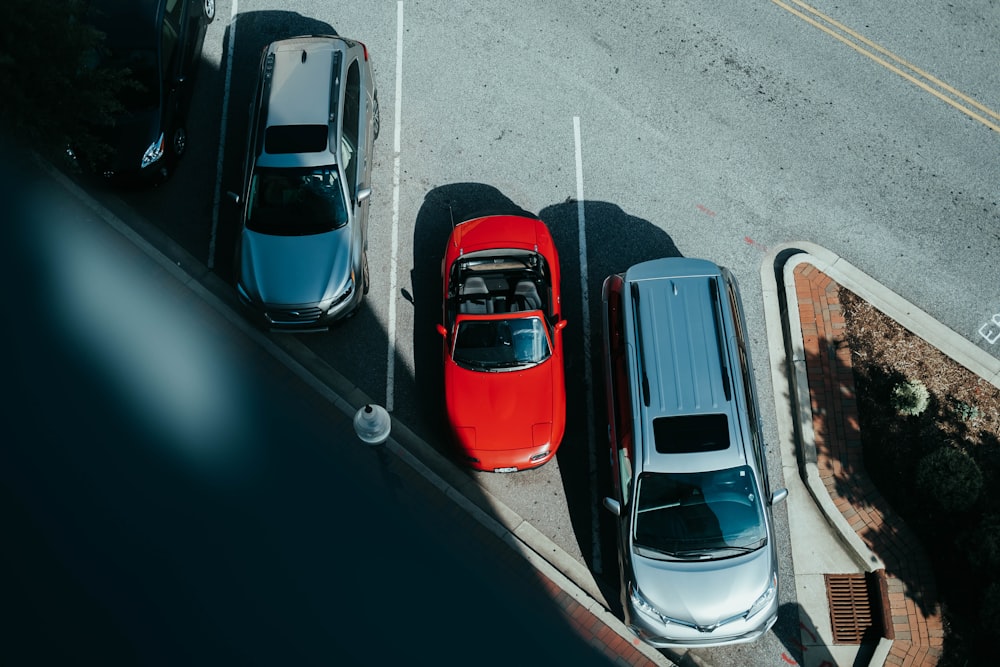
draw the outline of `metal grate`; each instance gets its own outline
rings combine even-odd
[[[881,616],[873,613],[872,594],[872,585],[864,573],[855,574],[826,574],[825,579],[830,610],[834,643],[847,644],[859,644],[865,639],[869,639],[876,633],[881,633]]]

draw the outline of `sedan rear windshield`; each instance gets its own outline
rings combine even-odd
[[[452,359],[457,363],[470,369],[488,371],[522,368],[540,363],[552,355],[545,326],[539,316],[498,319],[465,319],[459,322]]]
[[[336,168],[332,166],[313,169],[257,169],[252,177],[248,203],[247,228],[253,231],[275,235],[295,235],[314,234],[334,230],[348,223],[348,215],[343,188]]]
[[[708,559],[729,557],[757,549],[766,543],[766,531],[761,500],[751,470],[747,465],[724,470],[694,473],[645,473],[639,476],[634,531],[634,545],[668,556],[687,559]]]

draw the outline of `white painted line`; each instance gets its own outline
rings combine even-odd
[[[215,250],[221,197],[222,177],[227,128],[228,109],[236,32],[236,26],[235,19],[238,13],[238,0],[232,0],[229,28],[228,50],[224,85],[224,89],[217,160],[217,177],[213,199],[211,230],[207,264],[209,269],[214,268],[215,260]]]
[[[596,447],[594,426],[591,352],[587,256],[585,208],[584,202],[580,118],[574,115],[574,132],[579,246],[580,284],[582,307],[582,321],[585,392],[587,411],[586,419],[587,427],[588,465],[591,494],[591,528],[594,572],[598,574],[603,573],[599,529],[599,510],[597,488],[597,470]]]
[[[393,190],[390,264],[389,307],[387,329],[388,348],[387,353],[386,410],[392,412],[394,405],[394,383],[396,352],[396,303],[398,260],[399,196],[400,184],[401,108],[402,82],[402,61],[403,21],[404,1],[398,0],[397,6],[396,65],[395,81]]]

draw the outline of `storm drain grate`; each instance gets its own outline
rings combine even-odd
[[[831,614],[831,620],[834,642],[844,644],[860,644],[863,639],[871,638],[874,632],[881,633],[881,615],[873,611],[872,597],[873,589],[877,592],[878,581],[868,579],[862,572],[855,574],[825,574],[827,593]]]

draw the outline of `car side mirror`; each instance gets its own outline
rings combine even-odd
[[[356,196],[357,203],[361,203],[367,199],[371,196],[372,192],[371,188],[363,188],[357,191]]]
[[[241,204],[241,199],[240,195],[236,193],[231,191],[227,191],[227,196],[233,203],[237,204]]]
[[[782,488],[773,492],[771,499],[771,503],[772,505],[782,501],[787,497],[788,493],[787,488]]]
[[[436,325],[436,329],[439,334],[444,337],[447,337],[447,331],[443,325],[439,323],[437,324]]]
[[[603,504],[605,508],[612,512],[614,515],[619,516],[621,515],[621,506],[618,501],[608,497],[603,498]]]
[[[555,325],[555,330],[560,330],[564,329],[567,325],[567,320],[562,319],[558,321],[557,321]]]

